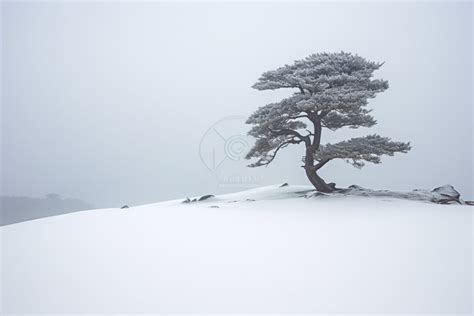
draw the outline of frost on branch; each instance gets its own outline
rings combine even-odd
[[[335,130],[346,126],[351,128],[366,127],[371,127],[376,124],[376,120],[372,116],[367,114],[372,110],[363,109],[359,109],[349,113],[343,114],[336,112],[329,112],[326,116],[322,118],[322,125],[327,128],[331,130]]]
[[[274,159],[278,151],[282,148],[284,148],[290,144],[297,144],[302,142],[290,137],[281,136],[276,138],[268,138],[264,137],[262,138],[258,138],[253,148],[249,152],[246,157],[248,159],[255,157],[259,158],[256,162],[249,165],[249,167],[255,167],[267,165]]]
[[[246,123],[254,125],[248,133],[249,135],[253,136],[257,139],[255,144],[246,157],[248,159],[255,158],[259,158],[258,161],[249,165],[251,167],[267,165],[271,162],[279,150],[290,144],[297,144],[303,141],[303,136],[297,131],[306,128],[306,124],[298,119],[298,115],[301,111],[295,109],[294,104],[289,98],[277,103],[272,103],[259,108],[256,112],[249,117]]]
[[[343,52],[339,53],[330,53],[314,54],[302,60],[295,61],[294,65],[287,65],[272,71],[266,71],[252,87],[259,90],[287,88],[293,88],[298,90],[299,98],[292,100],[295,107],[303,111],[308,110],[315,110],[324,113],[335,110],[345,113],[353,112],[367,105],[367,99],[374,98],[378,92],[382,92],[388,88],[388,82],[380,79],[372,79],[373,72],[381,67],[383,63],[370,62],[359,56]]]
[[[384,155],[393,156],[395,152],[407,153],[410,149],[410,144],[408,143],[398,142],[392,141],[388,138],[377,135],[369,135],[369,136],[354,138],[334,144],[321,145],[318,151],[314,155],[315,160],[320,161],[328,161],[334,159],[344,159],[355,167],[360,168],[364,166],[364,161],[365,161],[377,164],[381,162],[380,156]]]

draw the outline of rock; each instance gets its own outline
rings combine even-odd
[[[474,201],[465,201],[465,204],[468,205],[474,206]]]
[[[460,196],[460,193],[454,189],[455,188],[451,185],[446,185],[439,187],[432,190],[431,192],[433,192],[449,197],[459,200]]]
[[[451,185],[443,185],[445,186],[438,187],[432,190],[431,192],[433,196],[433,197],[432,201],[436,203],[443,204],[448,204],[452,202],[456,202],[461,204],[460,197],[460,193],[454,189],[455,188]]]
[[[366,190],[362,187],[357,185],[350,185],[349,187],[345,188],[335,188],[334,192],[337,193],[347,194],[354,193],[358,193],[358,191],[362,191]]]
[[[211,205],[210,208],[219,208],[219,206],[215,205]]]
[[[284,182],[286,183],[284,183],[278,187],[284,187],[288,186],[288,183]]]
[[[205,195],[198,198],[195,198],[191,199],[188,197],[183,201],[181,202],[184,203],[190,203],[199,201],[203,201],[208,199],[212,197],[214,197],[214,195]]]
[[[247,198],[246,201],[252,202],[256,200]]]
[[[212,197],[214,197],[214,195],[203,195],[205,196],[201,196],[198,200],[199,201],[203,201],[208,199]]]
[[[124,205],[119,209],[127,209],[130,207],[128,205]]]

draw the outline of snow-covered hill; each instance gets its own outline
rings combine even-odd
[[[351,195],[323,196],[307,198],[310,186],[273,186],[186,203],[178,200],[122,209],[104,209],[79,212],[1,227],[2,284],[2,313],[108,313],[171,312],[194,313],[202,312],[271,313],[470,313],[472,308],[472,246],[473,208],[462,205],[443,205],[384,196],[370,197]]]

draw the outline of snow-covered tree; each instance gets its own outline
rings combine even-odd
[[[251,164],[250,167],[265,166],[272,162],[279,150],[291,144],[305,144],[304,168],[308,178],[319,192],[332,192],[336,188],[334,183],[327,184],[316,172],[332,159],[344,159],[360,169],[365,162],[380,163],[382,154],[392,156],[397,152],[407,153],[410,149],[410,144],[392,141],[388,138],[375,135],[355,138],[334,144],[320,145],[322,129],[336,130],[345,127],[354,128],[375,126],[376,121],[370,114],[371,110],[366,108],[369,100],[388,88],[388,82],[381,79],[372,79],[373,72],[381,67],[383,63],[372,62],[354,54],[342,52],[340,53],[319,53],[272,71],[265,72],[252,87],[259,90],[272,90],[284,88],[295,89],[293,95],[276,103],[271,103],[261,107],[248,118],[247,123],[253,125],[248,134],[256,138],[256,142],[247,155],[246,159],[257,158],[256,162]]]

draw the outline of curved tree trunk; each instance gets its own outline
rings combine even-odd
[[[334,191],[334,187],[328,184],[320,177],[314,169],[314,167],[309,167],[309,168],[305,166],[305,168],[306,174],[309,180],[313,185],[316,189],[316,190],[320,192],[329,193]]]
[[[308,146],[306,149],[305,163],[304,168],[307,176],[309,180],[313,185],[317,191],[328,193],[334,191],[335,187],[328,184],[317,174],[317,170],[326,164],[329,160],[321,162],[316,165],[313,163],[315,162],[313,156],[315,151],[314,146]]]
[[[312,122],[314,126],[314,138],[312,144],[311,141],[306,142],[306,152],[304,169],[309,180],[313,185],[317,191],[327,193],[335,191],[335,185],[330,185],[325,182],[316,172],[330,160],[323,161],[315,165],[314,154],[319,148],[320,144],[321,134],[321,121],[318,115],[314,113],[308,117]]]

